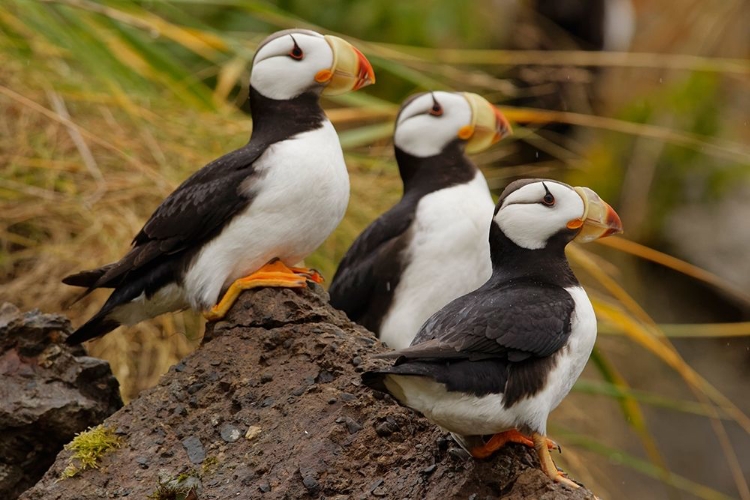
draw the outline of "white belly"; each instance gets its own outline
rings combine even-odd
[[[432,315],[451,301],[476,289],[486,282],[492,272],[489,251],[489,232],[494,206],[485,178],[478,171],[476,177],[469,183],[437,191],[429,194],[420,200],[416,210],[412,240],[407,251],[408,264],[395,290],[392,306],[381,325],[379,336],[390,348],[401,349],[409,346],[422,324]]]
[[[576,302],[576,313],[571,319],[572,333],[566,345],[557,357],[557,363],[548,376],[544,389],[533,396],[520,400],[507,409],[503,407],[503,394],[497,394],[478,397],[458,392],[448,392],[444,385],[424,377],[391,375],[386,377],[385,383],[391,393],[404,404],[421,412],[429,419],[448,431],[465,436],[493,434],[514,428],[527,429],[545,434],[548,415],[566,396],[581,373],[592,351],[596,337],[596,319],[590,301],[581,287],[566,288]]]
[[[251,186],[255,196],[248,208],[234,219],[219,235],[206,245],[196,257],[184,280],[184,287],[191,306],[197,309],[206,309],[215,304],[221,292],[235,280],[255,271],[274,258],[278,258],[288,265],[294,265],[311,253],[329,236],[343,218],[349,200],[349,179],[338,137],[331,123],[326,120],[321,128],[300,134],[292,138],[274,145],[256,161],[255,166],[262,174],[260,180]]]

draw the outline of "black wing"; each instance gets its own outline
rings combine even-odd
[[[533,357],[542,358],[550,356],[563,347],[570,336],[572,315],[575,308],[575,302],[569,293],[561,287],[533,282],[522,283],[512,282],[497,286],[490,281],[478,290],[454,300],[431,317],[421,328],[410,347],[395,353],[407,359],[433,358],[473,359],[502,358],[514,363]]]
[[[265,149],[265,145],[255,145],[251,142],[244,147],[227,154],[210,163],[193,174],[163,201],[133,240],[132,249],[119,261],[95,270],[86,271],[66,277],[62,282],[76,286],[86,286],[90,291],[96,288],[119,286],[127,274],[161,257],[176,253],[215,236],[229,219],[249,205],[252,200],[252,182],[258,176],[252,165]]]
[[[353,320],[372,330],[378,329],[383,316],[388,309],[404,263],[403,251],[408,243],[409,237],[408,230],[413,221],[418,200],[410,196],[405,198],[371,224],[353,243],[340,263],[329,289],[330,301],[333,306],[345,312]]]
[[[522,399],[543,390],[549,372],[556,362],[556,354],[565,344],[570,336],[571,320],[575,306],[573,299],[563,288],[531,283],[521,285],[517,282],[496,288],[490,282],[478,290],[455,300],[430,318],[423,326],[410,347],[392,354],[399,358],[393,367],[363,374],[364,383],[381,391],[384,387],[384,378],[390,374],[426,376],[446,385],[447,391],[457,391],[481,396],[494,393],[504,393],[504,407],[509,407]]]

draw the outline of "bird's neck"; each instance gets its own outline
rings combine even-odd
[[[289,100],[276,100],[265,97],[252,87],[250,87],[249,97],[251,114],[253,121],[253,130],[251,140],[263,138],[264,142],[273,143],[303,132],[314,130],[320,127],[327,119],[319,103],[319,97],[313,93],[305,93]]]
[[[559,237],[553,236],[544,248],[532,250],[518,246],[503,233],[496,224],[492,222],[490,232],[490,252],[493,270],[491,281],[501,283],[517,280],[532,281],[557,285],[563,287],[577,286],[579,282],[573,273],[565,254],[565,248],[570,239],[562,235]]]
[[[462,147],[455,141],[446,146],[439,154],[427,157],[420,157],[412,155],[395,146],[395,154],[404,187],[404,194],[414,191],[421,191],[425,190],[428,192],[467,182],[474,178],[478,169],[465,155]]]

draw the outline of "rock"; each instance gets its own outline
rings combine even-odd
[[[56,456],[74,435],[100,423],[122,406],[118,384],[105,360],[89,357],[81,346],[69,347],[63,343],[72,331],[70,323],[64,316],[33,311],[22,313],[12,304],[6,303],[0,305],[0,423],[0,498],[12,500],[37,482],[54,461]]]
[[[224,424],[221,428],[220,433],[223,440],[229,443],[237,442],[241,436],[241,431],[236,427],[230,424]]]
[[[387,419],[387,420],[380,423],[375,427],[375,431],[378,436],[383,437],[388,437],[394,433],[399,431],[399,427],[397,423],[391,419]]]
[[[245,439],[249,440],[249,441],[254,439],[260,435],[261,433],[261,428],[257,426],[250,426],[247,431],[245,435]]]
[[[539,470],[535,455],[523,446],[511,445],[489,460],[479,461],[451,453],[456,447],[448,435],[412,411],[396,405],[391,398],[382,398],[360,384],[360,371],[388,363],[371,357],[385,349],[371,334],[331,308],[322,289],[314,286],[300,290],[267,288],[244,292],[219,329],[209,323],[203,345],[180,363],[181,369],[170,370],[158,385],[144,392],[105,422],[109,427],[125,431],[126,445],[104,456],[99,469],[87,470],[73,480],[56,481],[70,453],[64,450],[42,480],[21,498],[25,500],[94,500],[99,490],[110,496],[126,490],[129,498],[148,498],[160,486],[160,472],[173,480],[192,476],[201,479],[200,498],[404,498],[433,500],[459,498],[496,498],[500,491],[515,499],[591,499],[593,494],[584,489],[573,491],[549,481]],[[166,402],[177,406],[174,393],[186,395],[193,386],[197,397],[184,415],[162,410]],[[232,427],[245,430],[245,438],[230,442],[226,438],[235,436]],[[384,439],[375,429],[383,423],[390,434]],[[147,459],[148,469],[140,469],[139,457]],[[362,362],[356,367],[351,361],[358,355]],[[155,445],[156,429],[162,444]]]
[[[193,464],[200,464],[205,460],[206,456],[205,450],[201,441],[198,437],[194,436],[190,436],[182,440],[182,444],[186,451],[189,459]]]
[[[344,422],[346,426],[349,433],[350,434],[354,434],[362,429],[362,425],[361,425],[350,417],[345,417],[345,418]]]

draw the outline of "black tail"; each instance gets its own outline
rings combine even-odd
[[[390,394],[386,387],[384,383],[385,376],[387,375],[387,371],[369,371],[365,372],[361,375],[361,379],[364,384],[374,390],[388,394]]]
[[[120,326],[120,323],[106,317],[106,313],[103,315],[101,311],[93,317],[78,329],[65,340],[66,344],[71,345],[75,345],[103,335],[111,331]]]
[[[110,269],[115,265],[113,264],[109,264],[96,269],[83,271],[63,278],[62,282],[68,285],[88,288],[92,289],[97,286],[97,281]],[[103,286],[106,287],[114,287],[114,283],[109,286]]]
[[[407,362],[403,364],[397,364],[393,366],[363,373],[361,377],[362,382],[369,387],[380,392],[390,393],[384,382],[387,375],[394,375],[417,376],[427,377],[435,379],[434,365],[421,362]],[[394,354],[398,354],[395,350]]]

